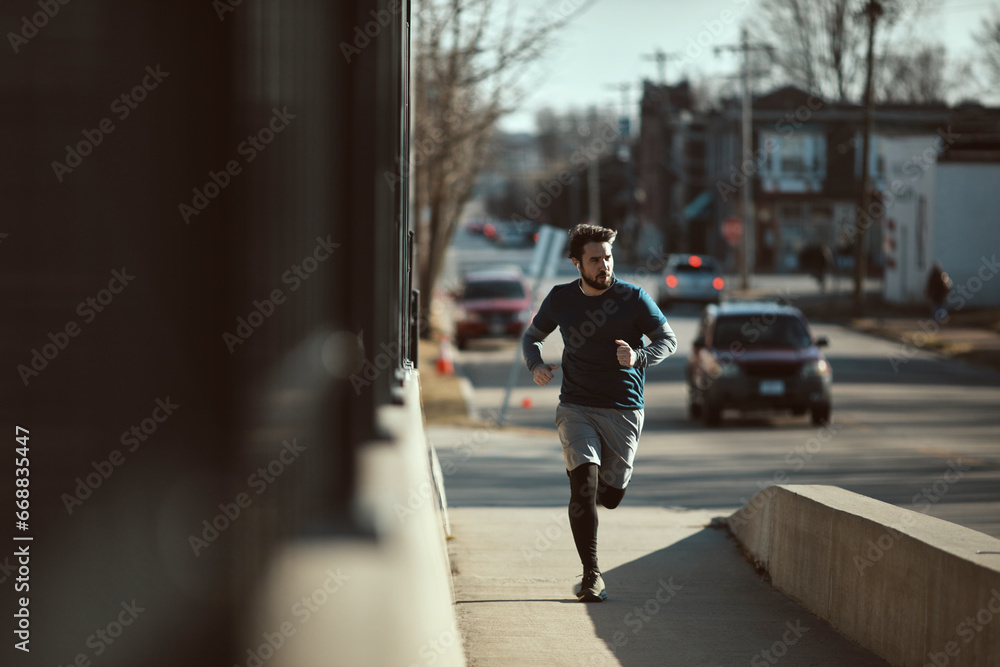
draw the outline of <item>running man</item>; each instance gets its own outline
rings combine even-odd
[[[580,279],[552,288],[522,338],[523,356],[536,384],[543,386],[549,383],[560,366],[543,363],[541,352],[544,339],[559,325],[564,344],[561,393],[555,417],[570,483],[569,520],[584,574],[577,596],[581,601],[599,602],[607,598],[597,559],[597,503],[614,510],[621,501],[632,474],[633,463],[643,423],[645,368],[663,360],[677,350],[677,338],[651,297],[639,287],[614,278],[612,248],[617,232],[600,226],[581,223],[569,231],[569,256],[580,273]],[[643,347],[642,336],[650,338],[650,345]]]

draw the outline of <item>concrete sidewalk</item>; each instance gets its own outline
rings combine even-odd
[[[572,593],[581,573],[562,496],[569,488],[529,474],[536,456],[551,457],[552,436],[521,429],[445,429],[429,428],[431,440],[470,443],[459,447],[453,457],[442,450],[446,488],[455,488],[459,506],[449,508],[452,537],[449,548],[454,576],[458,623],[469,665],[578,665],[671,666],[770,665],[863,666],[887,664],[834,631],[829,625],[773,589],[744,558],[734,540],[724,530],[708,527],[712,518],[731,510],[697,510],[631,505],[627,495],[623,506],[613,511],[600,509],[600,563],[610,598],[601,604],[580,604]],[[510,501],[496,507],[495,500],[506,495]],[[493,507],[476,506],[477,490],[484,503]]]
[[[783,659],[787,665],[860,666],[888,664],[836,632],[829,625],[773,589],[744,558],[725,530],[704,527],[712,517],[706,512],[647,507],[625,507],[601,514],[601,563],[609,598],[601,604],[577,603],[571,587],[579,581],[579,567],[564,508],[462,508],[451,511],[454,538],[451,542],[458,621],[469,665],[579,665],[670,666],[769,665]]]

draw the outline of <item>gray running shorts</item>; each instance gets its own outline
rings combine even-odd
[[[607,485],[619,489],[626,489],[632,475],[633,463],[644,418],[644,410],[596,408],[563,403],[559,403],[556,412],[556,424],[559,434],[567,470],[572,470],[584,463],[598,463],[600,479]]]

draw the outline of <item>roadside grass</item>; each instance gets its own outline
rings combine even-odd
[[[936,331],[925,331],[931,321],[929,306],[924,304],[901,306],[883,301],[879,293],[870,291],[866,294],[863,317],[855,317],[852,294],[842,287],[838,292],[804,295],[791,302],[801,310],[811,322],[826,322],[847,326],[855,330],[950,357],[971,365],[1000,370],[1000,308],[967,308],[950,313],[950,319]],[[746,291],[734,290],[731,298],[769,298],[774,296],[752,290]]]
[[[466,402],[459,379],[456,375],[442,375],[436,370],[435,363],[439,355],[438,342],[422,339],[418,343],[418,369],[420,373],[420,391],[425,423],[437,425],[455,425],[470,424]]]
[[[937,332],[926,332],[919,326],[921,322],[929,322],[930,318],[925,314],[918,318],[911,318],[887,316],[875,318],[861,318],[852,320],[849,325],[856,330],[947,356],[974,366],[987,367],[1000,372],[1000,309],[983,309],[978,311],[960,311],[951,315],[951,319],[940,327]]]

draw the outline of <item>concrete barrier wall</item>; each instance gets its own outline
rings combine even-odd
[[[383,407],[379,415],[380,427],[391,439],[365,445],[359,455],[359,488],[355,506],[362,531],[289,543],[272,561],[257,606],[259,632],[249,651],[274,656],[255,663],[246,652],[242,664],[251,667],[326,667],[332,665],[465,667],[465,659],[456,620],[440,493],[432,474],[433,458],[424,430],[419,398],[418,375],[414,373],[405,383],[403,405]],[[280,647],[262,651],[258,645],[280,643]]]
[[[830,486],[788,485],[766,488],[728,519],[729,527],[748,553],[770,576],[773,586],[832,624],[845,635],[897,666],[1000,666],[1000,540],[957,525]]]

